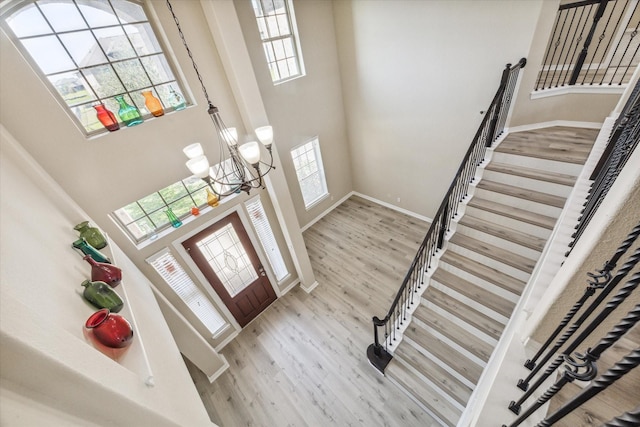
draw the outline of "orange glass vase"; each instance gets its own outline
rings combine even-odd
[[[153,95],[152,91],[143,91],[141,92],[145,99],[145,105],[152,115],[156,117],[163,116],[164,112],[162,105],[159,99]]]

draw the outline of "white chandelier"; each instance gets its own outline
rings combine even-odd
[[[192,143],[182,150],[189,159],[186,164],[192,174],[204,180],[219,199],[242,191],[249,193],[252,188],[264,188],[263,177],[274,168],[272,151],[273,133],[271,126],[265,126],[255,129],[255,134],[261,144],[255,141],[251,141],[238,145],[238,134],[236,128],[227,128],[219,113],[218,108],[214,106],[209,97],[191,51],[186,41],[180,25],[169,0],[165,0],[178,29],[179,34],[190,58],[208,105],[208,113],[216,130],[216,137],[218,141],[219,163],[212,166],[204,153],[204,149],[200,143]],[[262,161],[263,157],[261,145],[268,155],[268,161]]]

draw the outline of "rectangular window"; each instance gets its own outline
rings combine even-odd
[[[244,203],[261,244],[266,254],[270,264],[278,282],[279,282],[289,275],[288,271],[272,230],[260,199],[261,198],[257,197]]]
[[[302,59],[293,10],[293,6],[290,0],[251,0],[256,18],[268,66],[274,83],[280,83],[304,75]]]
[[[175,258],[171,253],[167,247],[146,260],[157,272],[206,327],[214,338],[225,327],[226,323],[214,306],[204,293],[198,288]]]
[[[318,137],[292,150],[291,154],[304,201],[306,209],[308,209],[328,195],[328,191],[323,166]]]
[[[185,108],[179,85],[144,10],[141,1],[129,0],[48,0],[27,2],[15,1],[7,3],[2,12],[2,27],[11,35],[17,46],[41,74],[43,80],[66,108],[79,127],[88,135],[108,132],[97,118],[95,107],[102,104],[115,115],[121,127],[126,125],[123,120],[118,118],[119,104],[115,97],[120,95],[127,104],[137,107],[143,116],[151,117],[151,113],[147,110],[143,93],[149,91],[160,100],[164,110]]]

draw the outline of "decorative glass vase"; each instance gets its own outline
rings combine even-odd
[[[72,243],[72,247],[81,251],[85,255],[87,255],[97,262],[106,263],[111,264],[111,260],[95,248],[87,243],[85,239],[81,238]]]
[[[114,313],[119,312],[123,307],[124,303],[117,293],[111,289],[108,284],[102,281],[93,281],[85,280],[80,284],[85,288],[83,292],[83,297],[95,307],[99,309],[105,308]]]
[[[219,200],[217,196],[207,188],[206,190],[207,192],[207,204],[210,206],[215,208],[216,207],[219,205]]]
[[[91,281],[99,281],[107,283],[109,286],[114,287],[118,286],[121,282],[122,278],[122,270],[114,265],[101,262],[96,262],[90,255],[86,255],[83,259],[91,265]]]
[[[130,127],[142,123],[143,119],[138,109],[134,106],[128,104],[122,95],[120,95],[115,97],[116,101],[119,103],[120,107],[118,114],[120,118],[127,127]]]
[[[162,106],[161,101],[156,97],[153,94],[150,90],[146,91],[141,92],[145,99],[145,106],[150,112],[153,116],[158,117],[164,115],[164,110]]]
[[[177,92],[170,86],[170,102],[172,107],[177,111],[182,110],[186,108],[186,103],[182,95]]]
[[[97,249],[101,249],[107,246],[107,242],[104,236],[97,227],[89,227],[89,221],[83,221],[75,226],[74,229],[79,232],[79,237],[84,239],[92,246]]]
[[[191,214],[195,216],[199,215],[200,213],[200,211],[198,207],[195,206],[191,208]]]
[[[96,115],[98,119],[106,129],[112,132],[120,129],[119,124],[115,115],[102,104],[94,106],[96,111]]]
[[[164,211],[173,227],[176,228],[181,227],[182,223],[177,217],[174,213],[171,208],[169,208],[165,211]]]
[[[111,313],[109,309],[105,308],[96,312],[89,317],[85,323],[85,327],[93,332],[94,337],[102,344],[111,348],[123,348],[129,346],[133,338],[133,330],[130,323],[123,317],[119,314]]]

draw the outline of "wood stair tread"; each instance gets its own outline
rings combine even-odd
[[[531,224],[550,230],[554,228],[556,222],[556,218],[509,206],[484,199],[477,197],[473,197],[468,203],[469,206],[482,210]]]
[[[491,283],[515,294],[520,295],[526,284],[523,281],[513,277],[454,252],[451,250],[446,250],[440,260],[444,262],[469,273],[479,278]]]
[[[545,193],[529,189],[522,188],[483,179],[477,184],[477,188],[499,193],[535,202],[546,205],[563,208],[566,199],[563,197]]]
[[[546,239],[520,232],[520,231],[474,217],[468,214],[465,214],[458,223],[474,229],[497,237],[540,252],[542,251],[546,243]]]
[[[501,173],[529,178],[541,181],[549,182],[569,186],[573,186],[577,178],[576,176],[537,169],[527,168],[522,166],[505,164],[497,162],[491,162],[484,168],[487,170]]]
[[[394,358],[399,358],[432,382],[462,405],[467,403],[473,390],[460,381],[443,368],[421,353],[408,343],[401,344],[394,353]]]
[[[483,369],[482,367],[443,341],[421,326],[411,323],[405,332],[405,336],[430,353],[469,381],[473,384],[477,384]]]
[[[504,325],[445,293],[434,287],[429,287],[422,296],[425,300],[454,315],[491,337],[497,340],[499,339],[504,328]],[[445,273],[451,276],[453,281],[463,280],[450,273],[439,269],[434,276],[441,272]],[[443,284],[442,275],[438,275],[438,282],[445,285],[449,279],[445,278]],[[485,299],[500,298],[495,295],[485,295]],[[466,292],[470,295],[464,295],[474,299],[478,296],[470,292]],[[504,315],[507,316],[512,312],[507,308]],[[469,284],[471,288],[477,288],[475,285]],[[484,301],[476,300],[480,303],[484,304]]]
[[[449,426],[455,427],[461,415],[461,411],[445,399],[435,390],[422,381],[415,377],[407,368],[397,361],[392,360],[385,370],[385,374],[399,383],[416,399],[422,403],[422,405],[428,408],[440,418]]]
[[[527,273],[531,273],[535,267],[536,261],[531,259],[504,249],[456,232],[449,241],[453,244],[457,245],[469,250],[473,251]]]
[[[435,330],[472,354],[485,362],[487,362],[493,350],[493,346],[477,337],[474,333],[467,330],[452,322],[445,317],[421,305],[416,310],[413,314],[414,317],[429,327]]]

